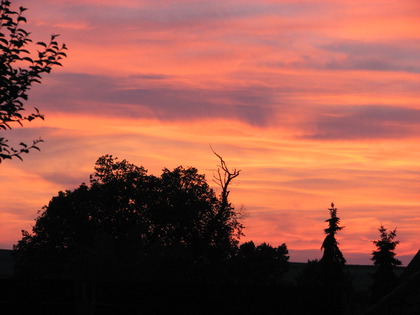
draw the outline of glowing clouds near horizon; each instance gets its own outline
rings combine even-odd
[[[397,227],[399,243],[396,253],[407,258],[418,250],[418,209],[420,205],[420,132],[420,39],[419,6],[416,1],[373,1],[368,4],[362,1],[240,1],[159,1],[74,1],[42,0],[35,3],[22,0],[22,5],[29,8],[27,16],[32,38],[37,41],[57,32],[70,49],[63,69],[56,69],[31,91],[29,106],[38,106],[46,116],[46,121],[34,122],[10,131],[11,138],[28,140],[41,136],[46,142],[41,145],[41,152],[34,152],[24,157],[24,162],[8,161],[0,166],[2,224],[8,232],[4,232],[0,244],[10,247],[43,205],[60,190],[71,189],[88,180],[96,159],[103,154],[111,154],[144,167],[156,175],[163,167],[195,166],[211,180],[211,171],[217,162],[210,149],[210,144],[231,166],[243,170],[232,189],[231,198],[236,207],[245,206],[245,239],[277,245],[285,242],[293,254],[291,261],[319,258],[328,205],[334,201],[345,229],[337,235],[342,250],[349,263],[368,262],[380,224],[390,228]]]

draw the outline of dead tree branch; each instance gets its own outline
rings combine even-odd
[[[219,158],[220,162],[217,169],[213,171],[213,180],[216,184],[222,188],[221,197],[221,207],[220,212],[223,212],[226,207],[228,206],[229,186],[233,179],[239,176],[241,170],[238,170],[235,168],[231,171],[224,160],[219,154],[214,151],[211,146],[211,149],[215,155]]]

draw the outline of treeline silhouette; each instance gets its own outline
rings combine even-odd
[[[240,244],[244,226],[240,223],[241,211],[235,209],[229,201],[229,186],[240,171],[229,169],[222,157],[217,155],[221,165],[214,172],[214,179],[221,189],[219,196],[209,185],[204,175],[198,173],[197,169],[180,167],[170,170],[165,168],[160,176],[149,175],[146,169],[106,154],[97,160],[89,185],[83,183],[76,189],[58,193],[39,213],[32,231],[23,231],[21,240],[14,246],[15,274],[13,279],[7,279],[9,286],[36,286],[39,292],[45,292],[37,299],[48,302],[54,313],[58,304],[69,314],[96,314],[111,313],[118,309],[133,307],[140,312],[174,309],[187,310],[204,308],[216,310],[237,310],[258,312],[279,310],[283,314],[305,314],[322,310],[323,314],[349,314],[356,309],[366,309],[392,290],[399,282],[392,269],[402,263],[394,257],[396,230],[389,232],[381,225],[381,239],[373,242],[379,250],[373,252],[372,260],[378,268],[371,291],[360,297],[353,287],[351,276],[345,267],[346,262],[335,236],[342,228],[334,203],[329,210],[330,216],[327,220],[326,237],[322,244],[323,255],[320,260],[309,261],[293,283],[283,279],[290,266],[288,249],[285,243],[277,247],[264,243],[257,245],[252,241]],[[5,294],[16,301],[8,290]],[[36,303],[29,305],[33,313]],[[48,288],[59,288],[49,293]]]

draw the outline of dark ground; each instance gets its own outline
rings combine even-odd
[[[13,279],[13,261],[10,250],[0,250],[0,314],[90,314],[155,314],[159,313],[220,314],[313,314],[319,311],[325,315],[332,314],[348,314],[341,309],[344,302],[339,292],[329,289],[299,289],[294,286],[296,277],[307,263],[289,263],[289,271],[283,276],[284,286],[228,285],[201,285],[159,284],[141,283],[133,281],[109,281],[105,280],[92,282],[79,280],[45,280]],[[377,269],[372,265],[347,265],[346,268],[352,276],[354,290],[361,296],[366,294],[372,282],[371,274]],[[395,268],[396,275],[400,275],[405,267]]]

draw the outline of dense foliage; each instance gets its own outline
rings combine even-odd
[[[99,158],[89,185],[84,184],[72,191],[61,192],[50,201],[49,205],[43,208],[31,233],[24,231],[23,237],[14,248],[21,274],[56,275],[94,275],[131,276],[146,277],[152,274],[151,270],[156,269],[160,276],[167,272],[172,276],[180,273],[168,269],[179,268],[185,271],[188,265],[200,266],[225,260],[235,254],[239,238],[242,233],[242,226],[238,219],[238,213],[229,202],[222,207],[222,200],[207,183],[204,175],[199,174],[196,168],[177,167],[173,170],[164,169],[160,177],[147,174],[146,170],[124,160],[120,161],[108,155]]]
[[[289,267],[289,259],[287,246],[284,243],[277,247],[273,247],[269,244],[265,243],[255,246],[254,242],[250,241],[241,245],[237,254],[232,260],[232,275],[236,282],[236,283],[247,284],[280,284],[282,281],[282,277]]]
[[[12,11],[10,1],[2,0],[0,6],[0,131],[3,132],[12,129],[13,124],[17,123],[22,126],[24,121],[31,121],[38,118],[45,118],[35,107],[34,112],[25,116],[23,113],[25,110],[24,102],[28,101],[28,93],[33,83],[41,83],[41,75],[50,72],[53,66],[61,65],[59,60],[66,56],[65,51],[67,46],[63,45],[60,46],[56,40],[57,35],[52,35],[49,43],[39,42],[36,45],[37,53],[36,57],[32,57],[29,46],[32,41],[29,37],[30,33],[23,29],[21,24],[26,22],[26,18],[22,15],[27,9],[20,6],[18,11]],[[8,140],[4,136],[0,136],[0,163],[5,159],[9,159],[16,157],[20,159],[23,153],[28,153],[30,149],[38,149],[37,144],[43,140],[36,138],[30,146],[21,141],[18,148],[13,147],[8,144]]]

